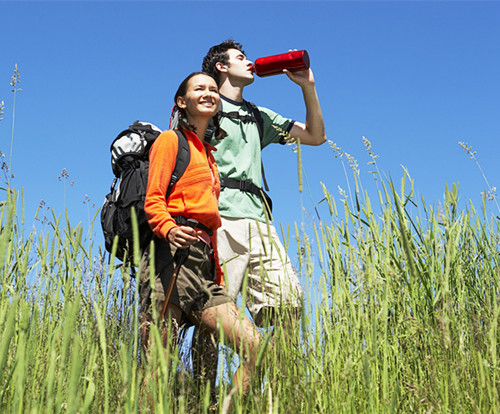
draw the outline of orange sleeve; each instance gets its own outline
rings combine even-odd
[[[174,131],[169,130],[162,133],[155,141],[150,151],[149,158],[150,161],[147,190],[144,208],[150,226],[154,234],[158,237],[166,239],[169,231],[177,225],[169,212],[167,206],[166,193],[175,165],[178,148],[178,140]]]

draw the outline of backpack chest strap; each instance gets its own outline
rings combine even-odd
[[[234,189],[238,189],[241,191],[249,192],[258,196],[261,197],[261,193],[262,189],[250,181],[246,180],[239,180],[226,177],[220,177],[220,181],[221,187],[225,187]]]
[[[256,122],[253,116],[249,115],[242,115],[238,112],[234,111],[235,112],[222,112],[221,110],[220,115],[221,117],[225,117],[231,119],[237,119],[244,123],[252,123],[250,122],[256,123]]]
[[[220,177],[220,181],[221,187],[225,187],[234,189],[238,189],[242,191],[248,192],[256,195],[262,199],[264,207],[268,212],[271,217],[272,209],[272,201],[270,197],[259,187],[250,181],[246,180],[239,180],[226,177]]]

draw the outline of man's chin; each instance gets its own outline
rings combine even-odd
[[[245,87],[246,86],[247,86],[253,83],[255,79],[253,75],[252,76],[251,78],[247,78],[246,81]]]

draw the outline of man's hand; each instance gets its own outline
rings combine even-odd
[[[176,226],[171,229],[168,233],[167,237],[169,242],[173,244],[175,247],[183,249],[187,248],[199,240],[197,235],[197,231],[193,228],[188,226]]]
[[[309,86],[314,86],[315,84],[314,77],[311,69],[310,68],[306,70],[298,71],[291,72],[286,69],[282,70],[293,82],[297,84],[303,88]],[[297,49],[289,49],[288,52],[297,51]]]
[[[315,84],[313,73],[311,69],[304,70],[300,71],[291,72],[286,69],[282,70],[290,79],[291,80],[298,85],[303,88],[309,86],[314,86]]]

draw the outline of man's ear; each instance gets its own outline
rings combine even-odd
[[[226,65],[221,62],[217,62],[215,66],[216,69],[221,72],[227,72],[227,65]]]
[[[177,106],[182,109],[185,109],[186,107],[187,106],[185,101],[182,96],[178,96],[176,102]]]

